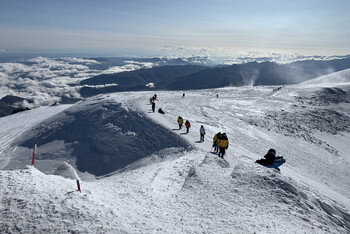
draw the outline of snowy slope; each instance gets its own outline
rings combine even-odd
[[[39,109],[20,114],[28,120],[22,132],[15,124],[18,114],[0,119],[0,125],[7,125],[6,129],[0,129],[0,141],[5,142],[0,157],[6,164],[0,172],[0,209],[0,232],[44,233],[70,232],[81,233],[321,233],[350,233],[350,187],[349,176],[350,156],[348,146],[350,142],[350,108],[348,100],[350,85],[314,88],[304,85],[280,87],[256,87],[228,88],[213,90],[187,91],[184,99],[181,92],[157,92],[156,109],[161,107],[167,114],[152,113],[148,100],[154,94],[147,92],[121,93],[99,96],[60,110],[55,107],[43,107],[46,111]],[[73,113],[76,120],[82,113],[98,123],[91,126],[92,135],[106,133],[104,140],[99,139],[107,155],[120,146],[108,147],[108,141],[117,144],[118,134],[104,127],[110,123],[121,124],[116,119],[115,104],[129,113],[140,113],[134,118],[135,124],[143,119],[144,128],[133,132],[138,135],[145,131],[157,134],[161,133],[167,138],[177,136],[185,140],[191,147],[177,143],[171,146],[163,145],[162,138],[150,142],[143,140],[132,146],[130,151],[120,150],[120,154],[106,158],[130,157],[141,148],[152,148],[153,144],[163,146],[149,151],[146,156],[137,158],[127,166],[112,173],[106,172],[95,180],[82,171],[77,172],[82,178],[82,193],[76,192],[76,180],[49,173],[67,159],[74,167],[79,168],[76,159],[83,156],[79,150],[72,150],[60,160],[56,152],[49,147],[64,149],[75,141],[68,136],[63,133],[73,125],[78,137],[75,144],[86,142],[86,123],[79,131],[79,121],[66,121],[67,113]],[[281,168],[281,173],[258,165],[253,162],[264,155],[269,148],[275,148],[278,154],[284,156],[287,161]],[[211,153],[212,137],[219,131],[228,133],[230,146],[224,160]],[[31,138],[40,138],[45,145],[38,145],[38,169],[24,166],[32,161],[30,145],[36,140]],[[188,135],[177,127],[176,119],[179,115],[191,122],[192,126]],[[207,131],[205,142],[199,143],[199,126],[203,124]],[[86,157],[92,160],[103,160],[92,156],[86,153]],[[50,128],[40,127],[41,120]],[[94,109],[85,109],[92,104]]]
[[[341,71],[332,73],[318,78],[303,82],[302,85],[308,85],[327,86],[331,86],[350,83],[350,69],[346,69]]]
[[[13,149],[17,149],[17,147],[11,148],[8,147],[16,138],[25,132],[29,130],[34,126],[39,123],[64,110],[71,105],[59,105],[61,106],[45,107],[40,107],[36,109],[29,111],[17,113],[17,114],[1,118],[0,121],[1,125],[0,136],[0,169],[4,168],[9,162],[11,157],[13,161],[12,154]]]

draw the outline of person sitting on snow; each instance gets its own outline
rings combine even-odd
[[[283,159],[283,156],[276,156],[276,150],[271,148],[271,150],[270,148],[265,156],[264,154],[264,158],[256,160],[255,162],[260,164],[261,165],[271,168],[276,168],[274,169],[280,170],[278,167],[282,165],[285,161],[285,159]]]

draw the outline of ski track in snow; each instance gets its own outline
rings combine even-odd
[[[346,233],[350,232],[349,198],[350,185],[348,180],[349,152],[345,150],[346,140],[342,146],[337,145],[339,162],[330,165],[334,154],[316,145],[307,138],[292,137],[275,130],[278,123],[271,121],[266,126],[255,120],[264,119],[269,110],[279,114],[298,105],[295,94],[304,91],[300,87],[286,87],[277,92],[272,92],[270,87],[243,87],[201,91],[187,91],[185,98],[181,98],[183,92],[157,92],[156,110],[161,107],[167,114],[152,113],[148,100],[154,94],[150,92],[111,94],[95,97],[103,102],[120,102],[126,110],[138,111],[154,121],[187,140],[193,146],[192,150],[182,152],[175,149],[157,153],[139,161],[124,170],[102,177],[95,181],[82,181],[82,193],[77,192],[75,181],[55,175],[46,175],[34,168],[0,171],[0,183],[1,187],[0,194],[1,201],[0,232],[37,233],[58,233],[62,232],[83,233]],[[281,167],[281,173],[255,164],[255,160],[262,157],[269,148],[274,148],[287,159],[287,163]],[[230,144],[224,160],[211,153],[212,137],[219,131],[228,133]],[[0,132],[0,141],[8,144],[16,139],[12,125]],[[40,119],[36,119],[37,111],[33,112],[26,125],[14,129],[18,134],[45,119],[45,115]],[[185,135],[185,128],[178,130],[177,119],[179,115],[191,122],[190,132]],[[199,143],[199,125],[204,125],[206,131],[205,142]],[[327,132],[316,136],[308,132],[314,137],[323,137],[325,142],[329,142]],[[17,116],[6,117],[10,121]],[[347,106],[344,113],[350,113]]]

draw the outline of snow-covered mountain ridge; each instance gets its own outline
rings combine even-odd
[[[186,96],[181,98],[183,92],[157,92],[156,108],[162,108],[167,114],[152,113],[148,100],[154,93],[146,92],[118,93],[94,97],[73,105],[45,107],[1,118],[0,141],[2,145],[0,157],[2,167],[0,171],[1,197],[0,232],[41,233],[58,233],[62,232],[83,233],[296,233],[350,233],[350,192],[349,172],[350,156],[348,148],[350,108],[348,100],[350,84],[319,87],[302,85],[279,87],[249,87],[186,91]],[[82,193],[77,192],[75,181],[51,173],[65,160],[79,169],[77,160],[80,156],[93,161],[105,161],[114,164],[124,157],[129,157],[144,147],[151,150],[143,157],[136,158],[125,167],[113,173],[106,171],[95,180],[91,174],[77,171],[82,180]],[[255,160],[262,157],[269,148],[275,148],[288,162],[281,167],[281,173],[255,164]],[[224,160],[211,153],[212,136],[219,131],[228,133],[230,145]],[[176,119],[179,115],[191,122],[192,126],[188,135],[177,127]],[[36,168],[30,167],[32,143],[42,141],[38,146]],[[202,124],[207,130],[204,143],[199,143],[199,128]],[[334,91],[344,98],[338,102],[332,101],[338,96],[324,95],[317,99],[322,93]],[[172,145],[164,144],[166,138],[183,139]],[[152,133],[165,137],[153,137]],[[111,153],[119,149],[118,155]]]

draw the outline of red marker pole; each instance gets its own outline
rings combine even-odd
[[[35,142],[33,149],[32,163],[32,166],[34,166],[35,158],[35,156],[37,145]]]
[[[77,181],[77,187],[79,192],[81,193],[80,184],[79,180],[75,180]]]

